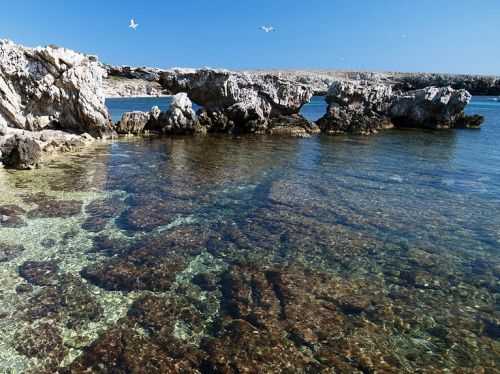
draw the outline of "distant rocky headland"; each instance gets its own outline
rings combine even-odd
[[[61,47],[27,48],[6,40],[0,40],[0,159],[6,167],[25,169],[36,167],[45,155],[57,151],[72,150],[100,138],[112,137],[118,134],[168,134],[245,133],[299,136],[308,136],[322,132],[330,135],[347,133],[368,135],[391,127],[414,127],[438,129],[463,128],[478,128],[482,122],[482,116],[465,116],[464,109],[471,99],[471,94],[494,95],[500,94],[500,79],[495,77],[389,73],[288,71],[232,71],[217,69],[174,69],[166,70],[149,68],[115,67],[100,63],[96,56],[84,55]],[[160,95],[175,95],[170,110],[163,112],[154,106],[149,113],[139,112],[125,113],[119,123],[113,124],[105,104],[105,97],[155,96]],[[327,113],[316,124],[299,115],[301,108],[316,94],[324,94],[328,107]],[[192,101],[201,106],[197,113],[193,112]]]

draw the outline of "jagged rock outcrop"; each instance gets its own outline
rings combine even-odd
[[[129,112],[123,113],[120,121],[116,125],[116,132],[120,134],[133,134],[137,135],[143,133],[146,126],[150,120],[150,113],[143,112],[139,111]]]
[[[102,90],[102,81],[105,71],[93,56],[86,56],[67,49],[49,46],[44,48],[27,48],[6,40],[0,40],[0,122],[10,127],[34,131],[50,128],[59,128],[82,133],[88,132],[95,136],[104,136],[111,130],[108,112],[105,106],[105,100]]]
[[[187,94],[185,93],[178,93],[173,97],[170,108],[169,110],[160,114],[159,119],[160,126],[163,133],[174,134],[182,134],[198,132],[206,132],[206,130],[200,126],[197,121],[195,112],[192,108],[192,103]]]
[[[200,113],[203,118],[217,117],[227,117],[227,122],[232,122],[234,132],[260,132],[266,130],[270,119],[288,115],[297,114],[305,103],[309,101],[313,93],[311,88],[293,81],[282,79],[275,75],[251,75],[246,73],[232,72],[226,70],[200,69],[198,70],[173,70],[160,73],[160,82],[164,88],[174,93],[186,92],[191,100],[203,107],[206,113]]]
[[[391,123],[387,116],[394,94],[391,86],[383,84],[377,84],[367,81],[336,81],[330,88],[326,97],[328,107],[326,115],[318,121],[318,125],[324,133],[333,135],[336,134],[348,133],[366,135],[377,133],[379,130],[392,127]]]
[[[455,90],[450,87],[436,88],[438,87],[428,87],[423,89],[407,92],[393,99],[389,114],[393,122],[400,127],[419,127],[440,129],[444,128],[467,127],[477,127],[479,126],[477,117],[472,121],[476,123],[469,126],[471,116],[464,116],[464,109],[471,99],[471,95],[465,90]]]
[[[465,90],[455,90],[450,87],[430,87],[420,90],[405,92],[393,90],[391,86],[383,83],[375,83],[367,81],[337,81],[331,87],[326,98],[328,105],[327,114],[319,120],[318,124],[322,131],[328,134],[334,134],[349,133],[367,135],[395,126],[400,127],[439,128],[478,128],[482,122],[482,116],[468,116],[463,113],[472,96]]]

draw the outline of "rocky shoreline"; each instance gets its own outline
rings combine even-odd
[[[494,92],[498,82],[493,79],[448,79],[439,75],[414,76],[410,79],[405,75],[372,73],[319,74],[299,72],[240,72],[218,69],[176,69],[166,70],[146,68],[116,67],[101,64],[97,58],[55,46],[27,48],[2,39],[0,46],[0,159],[6,167],[21,169],[37,167],[46,153],[73,149],[99,138],[113,137],[117,134],[132,134],[139,135],[147,133],[170,134],[243,133],[306,136],[322,132],[330,135],[345,133],[369,135],[391,127],[410,127],[440,129],[459,128],[479,128],[483,119],[478,116],[464,116],[464,109],[471,99],[471,94],[463,88],[454,89],[453,85],[472,87],[475,92]],[[105,96],[153,96],[175,94],[171,108],[165,112],[153,107],[149,113],[141,112],[125,113],[117,124],[113,124],[105,104]],[[300,110],[314,95],[327,89],[326,100],[329,107],[324,117],[314,123],[300,115]],[[192,101],[201,107],[196,114],[193,110]],[[420,87],[432,83],[439,83],[440,88],[431,85]]]

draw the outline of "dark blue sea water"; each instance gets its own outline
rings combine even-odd
[[[486,121],[481,130],[430,131],[420,130],[388,130],[373,136],[316,136],[305,139],[265,136],[211,136],[152,138],[127,138],[54,159],[42,169],[29,172],[0,171],[0,372],[53,372],[64,366],[68,372],[159,373],[179,372],[208,373],[374,373],[497,372],[500,362],[500,103],[488,97],[474,97],[466,112],[485,115]],[[125,111],[169,107],[169,98],[108,100],[108,106],[115,120]],[[327,108],[322,97],[315,97],[301,112],[312,120],[321,117]]]

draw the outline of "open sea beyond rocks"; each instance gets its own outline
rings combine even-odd
[[[466,112],[485,116],[482,130],[388,130],[374,136],[314,136],[306,139],[266,136],[197,136],[154,138],[129,138],[95,144],[78,153],[59,155],[35,171],[0,170],[0,373],[386,373],[416,372],[499,373],[500,358],[500,103],[489,97],[474,97]],[[154,105],[167,110],[170,98],[109,99],[107,103],[114,121],[125,111],[148,110]],[[326,112],[325,98],[315,97],[301,112],[314,121]]]

